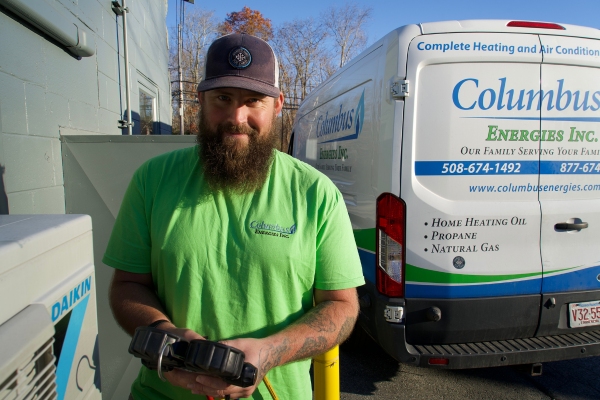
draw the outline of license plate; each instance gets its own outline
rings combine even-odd
[[[587,326],[600,325],[600,301],[590,301],[592,302],[574,303],[569,304],[569,309],[570,327],[573,328]]]

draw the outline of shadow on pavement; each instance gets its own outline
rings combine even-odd
[[[383,351],[377,344],[367,337],[355,338],[341,345],[340,350],[340,378],[341,392],[363,395],[372,395],[377,389],[374,383],[392,380],[400,370],[400,364],[390,356]]]
[[[494,399],[535,400],[539,399],[576,400],[600,399],[600,357],[595,357],[558,362],[544,363],[542,376],[532,377],[516,367],[501,367],[463,370],[448,370],[416,367],[398,363],[369,338],[359,342],[343,344],[340,349],[341,400],[355,400],[374,397],[388,399]]]

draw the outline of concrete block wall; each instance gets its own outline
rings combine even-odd
[[[65,207],[60,136],[76,134],[105,135],[120,135],[124,133],[118,126],[118,120],[123,119],[126,112],[122,18],[115,15],[111,8],[111,0],[34,0],[50,3],[63,15],[87,31],[95,43],[95,54],[90,57],[76,58],[64,48],[10,12],[0,7],[0,111],[0,214],[16,214],[65,213]],[[166,0],[128,0],[128,41],[132,114],[139,122],[139,91],[142,86],[156,96],[156,125],[161,134],[170,134],[171,116],[166,19],[167,5]],[[139,123],[133,133],[139,133]]]

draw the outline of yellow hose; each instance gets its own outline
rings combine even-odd
[[[265,374],[263,381],[269,392],[270,393],[273,400],[279,400],[269,380]],[[220,398],[219,400],[221,400]]]
[[[263,381],[269,392],[270,393],[273,400],[279,400],[269,380],[265,374]]]

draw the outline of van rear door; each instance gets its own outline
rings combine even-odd
[[[544,273],[542,290],[544,295],[539,335],[569,333],[574,329],[581,330],[592,329],[600,323],[600,149],[600,40],[544,35],[540,37],[544,49],[541,73],[541,125],[542,139],[540,143],[541,152],[539,194],[542,213],[541,240],[541,250]]]
[[[406,330],[408,343],[459,343],[531,336],[536,332],[539,314],[542,270],[539,245],[541,217],[537,191],[533,190],[538,180],[539,148],[534,135],[540,128],[540,112],[529,103],[528,90],[539,91],[541,56],[539,35],[488,33],[454,33],[450,34],[428,34],[415,38],[409,46],[407,75],[411,94],[405,99],[401,196],[407,204],[406,261]],[[428,311],[434,307],[440,308],[442,317],[438,323],[428,320]]]

